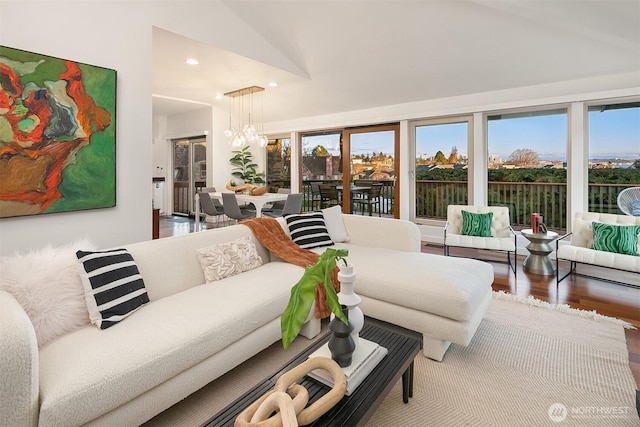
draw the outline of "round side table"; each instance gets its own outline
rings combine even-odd
[[[530,254],[526,258],[523,263],[523,270],[531,273],[543,275],[554,275],[556,271],[556,267],[549,257],[549,254],[554,250],[550,244],[558,238],[558,234],[549,230],[547,233],[533,233],[532,229],[521,230],[521,235],[528,239],[530,243],[526,247]]]

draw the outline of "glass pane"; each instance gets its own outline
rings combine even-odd
[[[192,177],[193,183],[191,196],[190,198],[192,202],[190,209],[193,212],[195,208],[195,193],[199,191],[202,188],[206,186],[207,171],[206,164],[206,142],[194,141],[192,144]]]
[[[532,213],[540,213],[548,229],[566,230],[567,199],[566,172],[567,115],[565,110],[511,114],[488,117],[488,133],[489,160],[488,169],[488,204],[494,206],[508,206],[513,228],[521,229],[530,227]]]
[[[303,210],[315,210],[320,208],[320,200],[318,190],[311,187],[316,188],[316,184],[321,183],[332,183],[337,184],[342,182],[342,154],[341,133],[311,135],[302,135],[301,139],[302,167],[302,190],[304,194]]]
[[[637,102],[632,104],[603,105],[589,108],[588,122],[589,126],[589,162],[588,211],[603,213],[624,214],[618,207],[617,202],[618,193],[628,187],[640,186],[640,107]]]
[[[393,203],[395,178],[394,163],[395,141],[395,131],[389,130],[358,133],[352,133],[350,137],[350,181],[357,187],[369,187],[373,184],[382,184],[380,204],[380,213],[386,215],[393,215]],[[371,206],[372,212],[377,214],[378,204]],[[359,194],[352,190],[351,199],[358,198]],[[353,208],[357,208],[360,204],[356,203]]]
[[[173,196],[173,212],[177,214],[189,215],[189,140],[182,140],[173,142]]]
[[[278,138],[274,139],[270,139],[267,148],[267,173],[266,178],[268,191],[273,193],[277,192],[279,188],[291,188],[290,176],[291,154],[291,142],[290,138]]]
[[[415,185],[416,193],[415,218],[446,219],[447,205],[452,204],[459,204],[464,205],[468,203],[468,179],[467,175],[468,158],[467,154],[468,138],[468,122],[426,125],[415,126],[415,151],[416,155],[415,174]]]

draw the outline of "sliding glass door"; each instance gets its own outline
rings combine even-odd
[[[371,213],[398,218],[398,206],[395,202],[398,198],[398,178],[399,124],[393,124],[389,125],[371,126],[345,129],[345,141],[344,152],[350,154],[343,157],[343,170],[348,171],[343,177],[343,193],[342,197],[343,211],[351,213],[353,205],[352,200],[359,196],[358,192],[375,184],[381,184],[380,201],[371,208],[376,211]]]
[[[177,215],[194,215],[195,197],[195,193],[201,188],[205,186],[207,170],[206,167],[206,141],[205,137],[186,139],[172,140],[173,179],[173,213]]]

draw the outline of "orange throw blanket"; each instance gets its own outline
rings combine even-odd
[[[261,217],[243,221],[240,223],[250,228],[252,232],[262,245],[278,257],[287,262],[304,268],[317,262],[319,255],[309,250],[301,248],[288,237],[276,219],[265,217]],[[315,318],[324,318],[329,316],[331,312],[326,302],[326,294],[323,284],[319,283],[316,287],[315,296],[316,307]],[[331,278],[335,291],[340,292],[340,286],[337,276],[339,269],[337,266],[331,273]]]

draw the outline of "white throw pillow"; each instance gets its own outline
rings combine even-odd
[[[75,253],[79,248],[94,248],[94,244],[87,239],[81,239],[65,246],[55,247],[50,245],[27,253],[0,258],[0,289],[11,293],[21,305],[33,324],[39,348],[65,334],[80,329],[90,323],[81,279],[76,266],[77,260]]]
[[[135,312],[145,304],[149,302],[148,294],[138,268],[131,254],[125,249],[115,249],[103,251],[77,251],[78,267],[84,290],[86,302],[91,322],[95,324],[101,329],[106,329],[118,323]]]
[[[249,237],[242,237],[233,241],[210,246],[196,250],[197,255],[203,271],[207,283],[209,283],[259,267],[263,264],[262,258],[258,255],[256,247]]]
[[[336,243],[348,242],[350,240],[345,227],[342,215],[342,210],[341,206],[333,206],[333,207],[322,209],[322,212],[328,233],[332,241]]]

